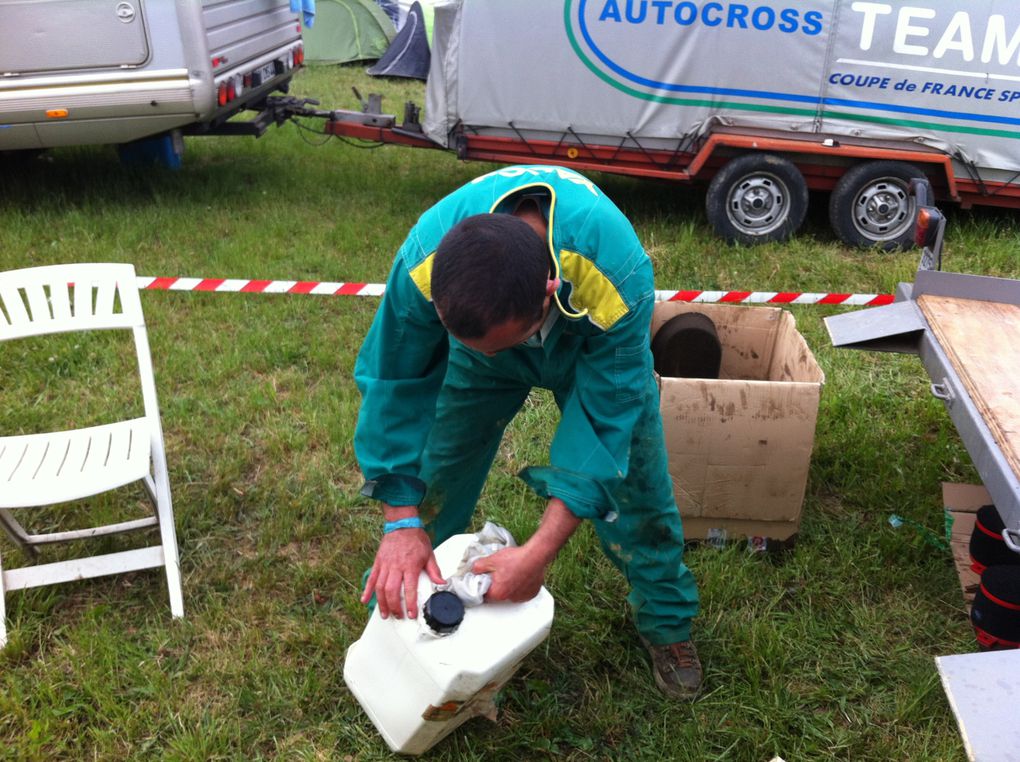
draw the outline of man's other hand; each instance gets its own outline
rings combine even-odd
[[[548,564],[544,558],[526,546],[507,548],[475,561],[472,568],[473,573],[491,573],[492,583],[485,597],[486,601],[505,601],[522,602],[532,599],[539,591],[543,583],[546,569]]]
[[[434,555],[429,537],[423,529],[409,528],[397,530],[383,536],[370,574],[361,598],[361,603],[368,603],[374,592],[380,613],[384,619],[391,615],[403,619],[404,609],[401,603],[401,591],[406,602],[406,611],[409,618],[416,618],[418,613],[417,593],[419,576],[423,568],[434,583],[440,584],[444,582]]]

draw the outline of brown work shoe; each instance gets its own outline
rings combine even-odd
[[[700,691],[702,680],[702,667],[694,644],[691,640],[665,645],[652,645],[642,637],[641,639],[651,657],[653,675],[660,690],[670,698],[689,700],[696,698]]]

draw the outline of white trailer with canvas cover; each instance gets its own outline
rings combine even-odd
[[[0,0],[0,152],[28,151],[68,145],[124,144],[158,135],[171,155],[179,156],[182,134],[261,134],[268,126],[268,118],[239,123],[227,121],[244,109],[263,109],[268,95],[285,89],[303,58],[301,20],[285,0]]]
[[[708,216],[718,232],[729,240],[750,243],[787,238],[802,224],[810,189],[830,193],[830,221],[838,236],[850,245],[894,247],[909,243],[915,214],[908,181],[926,175],[940,197],[962,204],[1020,207],[1020,4],[1006,0],[918,0],[897,4],[862,0],[556,0],[441,0],[435,3],[434,37],[421,136],[416,140],[405,125],[396,132],[341,121],[327,128],[330,132],[454,150],[462,158],[502,162],[553,164],[706,185]]]

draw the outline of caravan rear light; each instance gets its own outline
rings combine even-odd
[[[303,65],[304,59],[303,47],[298,47],[296,48],[294,53],[295,65]]]
[[[226,83],[221,83],[218,88],[217,102],[220,107],[227,105],[228,99],[227,87]]]
[[[253,73],[249,73],[243,76],[243,84],[246,89],[253,87]]]
[[[244,86],[243,77],[239,74],[234,77],[233,81],[233,85],[236,96],[240,97],[244,91]]]
[[[226,87],[227,93],[227,101],[233,101],[236,97],[236,91],[234,81],[230,80]]]

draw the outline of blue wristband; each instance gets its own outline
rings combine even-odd
[[[424,529],[424,524],[420,517],[414,516],[390,522],[385,522],[383,528],[384,535],[400,529],[413,528]]]

